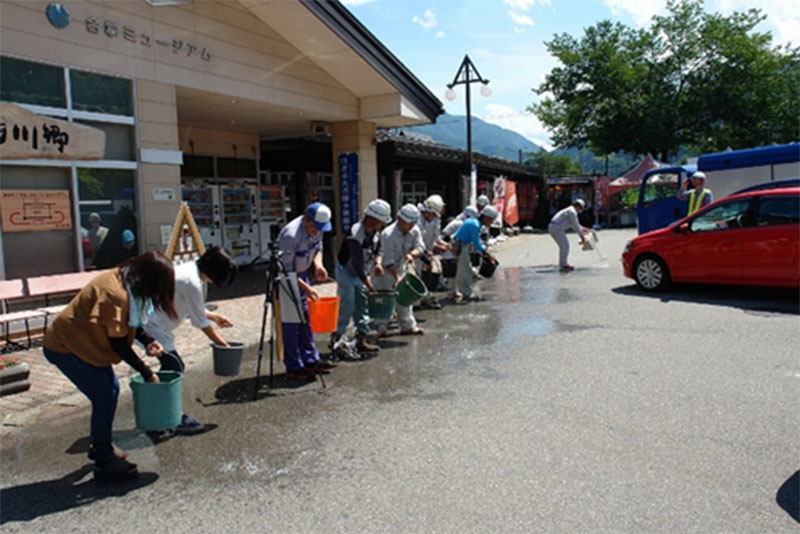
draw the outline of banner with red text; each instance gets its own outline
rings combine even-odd
[[[511,226],[516,225],[519,220],[518,206],[516,190],[516,183],[506,179],[505,190],[505,204],[503,213],[503,217],[506,223]]]

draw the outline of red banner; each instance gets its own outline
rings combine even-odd
[[[516,191],[516,183],[506,179],[505,188],[505,203],[503,215],[505,222],[511,226],[516,225],[519,220],[517,196]]]

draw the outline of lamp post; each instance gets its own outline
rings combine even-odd
[[[481,82],[480,94],[485,97],[490,96],[492,91],[488,86],[489,80],[482,78],[469,57],[466,54],[453,80],[453,82],[447,85],[448,88],[445,94],[445,98],[450,101],[455,100],[456,94],[453,88],[457,85],[464,84],[466,88],[466,116],[467,138],[468,168],[468,175],[471,181],[471,197],[475,196],[475,184],[472,180],[473,172],[473,162],[471,132],[471,99],[470,84],[474,82]],[[474,198],[470,198],[470,202],[474,202]]]

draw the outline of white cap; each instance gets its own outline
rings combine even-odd
[[[428,197],[425,201],[423,205],[423,210],[433,213],[438,217],[441,217],[444,207],[444,202],[441,196],[437,194],[435,194]]]
[[[498,210],[493,206],[486,206],[480,213],[481,217],[485,217],[489,218],[493,220],[497,217],[498,213]]]
[[[694,173],[691,178],[693,179],[697,178],[701,179],[706,180],[706,175],[702,171],[698,171]]]
[[[573,203],[573,205],[576,205],[583,209],[585,208],[585,202],[583,199],[577,198]]]
[[[480,206],[488,206],[490,202],[487,196],[485,195],[481,195],[477,197],[476,204]]]
[[[375,199],[369,203],[364,213],[367,216],[372,217],[384,223],[388,223],[392,221],[390,205],[385,201],[381,199]]]
[[[407,223],[416,223],[419,219],[420,212],[415,205],[411,204],[406,204],[400,208],[397,215],[399,219],[403,220]]]

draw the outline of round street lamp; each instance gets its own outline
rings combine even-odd
[[[455,100],[456,94],[453,88],[457,85],[463,84],[466,88],[466,115],[467,137],[468,171],[468,176],[472,177],[473,173],[473,162],[471,136],[471,107],[470,84],[476,82],[481,83],[480,94],[485,97],[491,96],[492,91],[488,84],[490,80],[482,78],[468,56],[466,54],[453,80],[453,82],[447,85],[448,89],[445,93],[445,98],[450,101]],[[475,194],[475,184],[471,181],[471,203]]]

